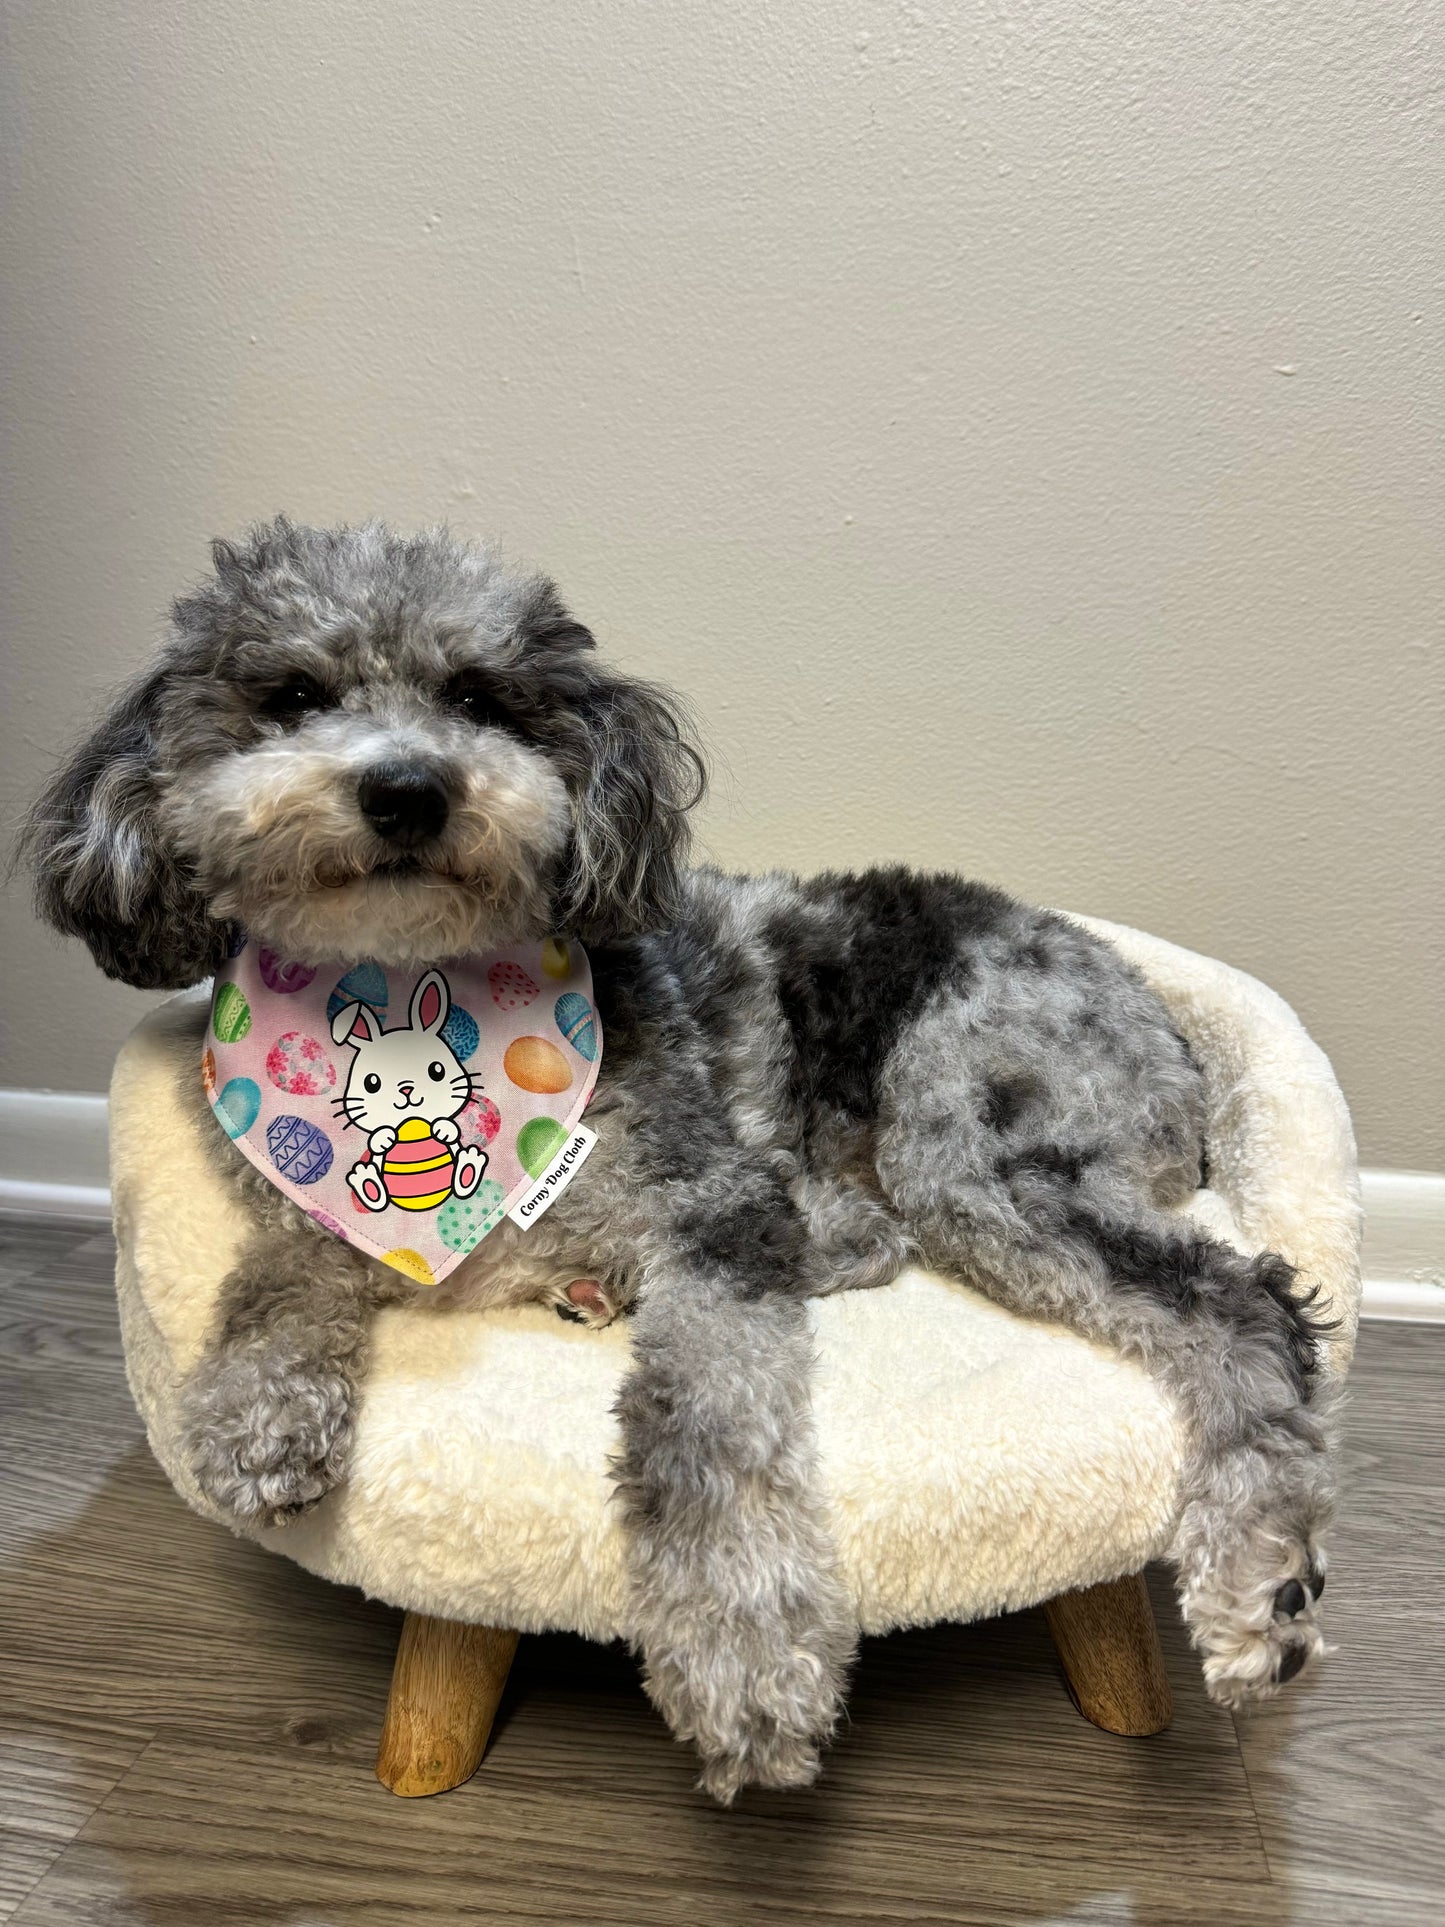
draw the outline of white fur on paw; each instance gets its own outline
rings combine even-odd
[[[838,1674],[805,1644],[787,1645],[787,1627],[778,1621],[769,1628],[740,1626],[735,1645],[716,1635],[710,1640],[702,1682],[709,1691],[701,1700],[675,1665],[653,1669],[647,1681],[649,1692],[677,1736],[695,1742],[703,1762],[699,1787],[727,1806],[746,1785],[792,1789],[812,1784],[820,1770],[820,1747],[832,1734],[840,1709]]]
[[[697,1786],[721,1804],[729,1807],[742,1789],[750,1784],[773,1789],[797,1789],[813,1784],[822,1768],[818,1745],[794,1734],[762,1734],[743,1752],[718,1755],[706,1759]]]
[[[1194,1642],[1201,1650],[1206,1688],[1213,1701],[1233,1711],[1272,1697],[1326,1651],[1316,1607],[1323,1561],[1302,1556],[1293,1562],[1300,1570],[1281,1576],[1276,1567],[1247,1586],[1216,1583],[1186,1589],[1181,1600]],[[1288,1610],[1297,1597],[1304,1602],[1298,1610]]]

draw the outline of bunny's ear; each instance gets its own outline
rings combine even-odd
[[[337,1045],[375,1043],[382,1034],[380,1023],[374,1012],[365,1004],[358,1002],[343,1006],[332,1020],[331,1029],[333,1040]]]
[[[440,1031],[451,1009],[448,982],[439,970],[431,970],[424,975],[413,992],[410,1003],[409,1020],[410,1028],[434,1035]]]

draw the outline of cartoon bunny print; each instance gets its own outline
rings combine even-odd
[[[348,1123],[367,1132],[368,1152],[347,1174],[348,1185],[368,1211],[380,1212],[395,1204],[404,1209],[434,1209],[450,1196],[463,1200],[474,1192],[488,1164],[486,1152],[462,1144],[456,1120],[472,1096],[472,1078],[441,1034],[451,1009],[450,987],[440,971],[432,969],[421,978],[411,995],[407,1026],[385,1031],[375,1012],[363,1002],[346,1004],[332,1021],[332,1039],[355,1050],[341,1107]],[[400,1141],[403,1151],[421,1155],[386,1162]]]

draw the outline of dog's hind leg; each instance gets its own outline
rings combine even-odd
[[[1003,1185],[994,1179],[951,1184],[933,1168],[923,1177],[916,1158],[881,1165],[891,1196],[926,1258],[1019,1313],[1061,1323],[1142,1363],[1171,1396],[1181,1414],[1189,1443],[1172,1547],[1182,1608],[1214,1699],[1231,1706],[1271,1693],[1323,1648],[1314,1607],[1323,1585],[1322,1533],[1333,1508],[1333,1476],[1315,1372],[1316,1331],[1287,1263],[1270,1253],[1250,1258],[1082,1175],[1050,1170]]]

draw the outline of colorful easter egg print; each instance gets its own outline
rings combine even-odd
[[[214,1098],[217,1086],[216,1067],[214,1054],[209,1046],[204,1050],[201,1069],[203,1088],[209,1100]]]
[[[540,1178],[567,1139],[567,1132],[561,1124],[549,1117],[539,1117],[531,1120],[521,1128],[517,1140],[517,1156],[523,1167],[533,1178]]]
[[[306,988],[317,974],[314,969],[299,963],[289,962],[267,947],[262,947],[258,954],[258,963],[261,977],[267,988],[278,994],[291,994]]]
[[[503,1214],[504,1195],[501,1185],[492,1180],[483,1179],[468,1199],[450,1199],[437,1213],[436,1230],[441,1239],[452,1251],[467,1252],[499,1222]]]
[[[430,1265],[424,1257],[410,1248],[400,1247],[384,1253],[384,1262],[400,1271],[422,1285],[433,1286],[436,1280]]]
[[[555,1094],[566,1090],[573,1080],[572,1068],[558,1048],[541,1037],[524,1036],[513,1041],[506,1050],[503,1060],[504,1069],[511,1082],[526,1091],[538,1094]]]
[[[391,1203],[407,1210],[433,1210],[450,1196],[454,1159],[451,1149],[433,1136],[429,1127],[422,1119],[408,1118],[399,1127],[395,1144],[385,1155],[382,1164],[382,1175]]]
[[[558,998],[554,1010],[554,1018],[565,1040],[589,1063],[597,1061],[597,1039],[592,1009],[586,998],[576,992],[568,991]]]
[[[317,1040],[297,1030],[279,1036],[267,1054],[266,1069],[271,1082],[284,1092],[297,1096],[321,1096],[331,1091],[336,1085],[336,1070],[326,1051]]]
[[[345,1228],[333,1217],[324,1211],[313,1209],[307,1211],[307,1216],[324,1229],[344,1241],[348,1241],[348,1234]]]
[[[333,1161],[333,1148],[325,1132],[315,1125],[297,1116],[285,1114],[272,1119],[266,1130],[267,1149],[279,1172],[297,1185],[312,1184],[325,1176]]]
[[[258,1085],[251,1078],[239,1077],[228,1081],[220,1091],[214,1102],[214,1113],[230,1137],[234,1139],[243,1136],[253,1125],[260,1111],[261,1093]]]
[[[329,1023],[348,1003],[363,1002],[379,1013],[385,1013],[388,1005],[388,990],[385,972],[376,964],[364,963],[351,968],[338,982],[327,1001],[327,1017]]]
[[[251,1027],[252,1015],[247,999],[235,984],[228,982],[219,986],[215,996],[212,1015],[212,1026],[217,1040],[227,1044],[239,1041],[247,1035]]]
[[[471,1014],[459,1005],[453,1005],[440,1033],[441,1038],[445,1041],[459,1060],[464,1062],[474,1054],[480,1041],[479,1027]]]
[[[549,937],[543,942],[541,956],[542,968],[547,975],[555,980],[561,980],[569,974],[571,967],[570,948],[566,941]]]
[[[491,1099],[477,1092],[468,1102],[456,1121],[464,1141],[488,1144],[494,1140],[501,1127],[501,1113]]]
[[[539,995],[539,987],[519,965],[510,961],[500,960],[492,965],[488,972],[488,982],[493,1000],[501,1010],[510,1011],[525,1008]]]

